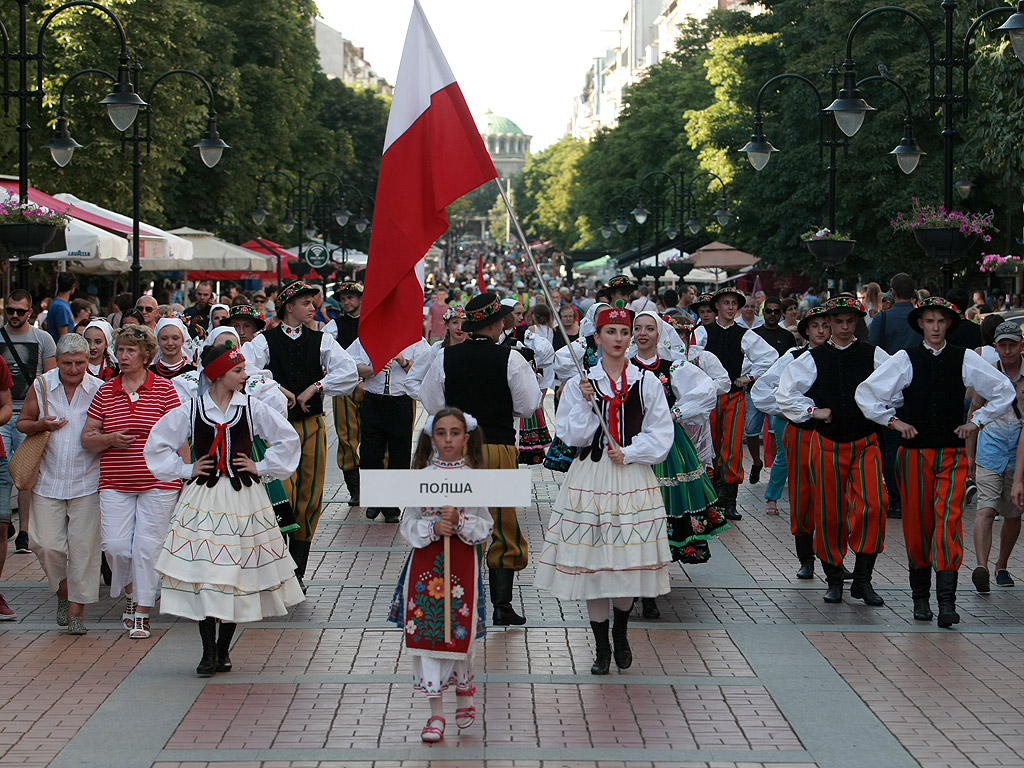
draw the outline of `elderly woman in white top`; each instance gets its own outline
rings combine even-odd
[[[86,634],[83,605],[98,602],[101,541],[98,483],[100,456],[82,448],[80,437],[86,421],[89,404],[103,383],[101,379],[88,374],[89,343],[80,334],[68,333],[57,342],[57,368],[43,374],[29,391],[15,426],[27,436],[49,430],[50,436],[41,460],[37,482],[32,490],[32,515],[30,519],[30,547],[37,557],[47,577],[50,589],[57,594],[57,625],[66,626],[69,634]],[[39,399],[45,395],[45,410]]]

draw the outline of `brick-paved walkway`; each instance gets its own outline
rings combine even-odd
[[[964,569],[958,605],[963,621],[954,632],[912,620],[901,528],[890,524],[875,581],[887,605],[876,610],[850,600],[835,606],[822,602],[823,581],[797,582],[787,515],[763,515],[763,485],[743,487],[739,499],[745,518],[714,543],[711,563],[672,572],[673,592],[659,601],[662,619],[632,624],[633,668],[600,679],[589,675],[593,647],[583,604],[558,602],[532,588],[532,566],[517,581],[516,600],[529,619],[526,629],[490,629],[478,653],[478,723],[460,734],[451,719],[446,740],[433,747],[418,738],[428,710],[424,699],[412,696],[401,633],[384,620],[406,549],[394,526],[364,520],[361,509],[350,510],[338,471],[328,474],[328,502],[310,559],[309,598],[286,618],[246,627],[237,634],[233,672],[202,681],[194,676],[199,641],[193,623],[157,616],[151,640],[131,641],[117,627],[121,608],[108,598],[87,609],[88,636],[74,638],[56,629],[53,607],[34,556],[10,553],[0,589],[18,613],[18,621],[0,624],[0,765],[121,766],[144,768],[471,768],[725,768],[962,767],[1024,765],[1024,586],[976,595]],[[534,469],[535,504],[521,515],[530,546],[537,552],[561,476]],[[1024,558],[1017,554],[1010,570],[1024,581]],[[969,549],[973,512],[965,519]]]

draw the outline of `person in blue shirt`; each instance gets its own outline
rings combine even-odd
[[[63,272],[58,275],[57,284],[57,294],[50,304],[46,318],[47,330],[56,343],[62,336],[73,330],[74,325],[72,311],[69,303],[76,286],[76,278],[74,274],[67,272]]]

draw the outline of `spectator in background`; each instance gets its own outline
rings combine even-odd
[[[174,289],[171,293],[170,302],[172,304],[180,304],[184,305],[185,301],[184,284],[181,282],[176,282]]]
[[[799,303],[799,312],[802,317],[809,309],[820,305],[820,300],[813,285],[809,286],[803,297]]]
[[[534,323],[531,329],[536,335],[544,338],[547,342],[552,343],[554,338],[553,321],[553,315],[550,307],[546,304],[538,304],[533,310],[533,315]]]
[[[973,350],[984,345],[980,327],[976,322],[967,321],[956,324],[948,333],[946,337],[946,342]],[[955,306],[962,319],[966,319],[965,312],[969,305],[966,292],[960,288],[953,288],[946,294],[946,299]],[[976,291],[975,300],[981,295]]]
[[[797,342],[802,345],[803,339],[798,334],[799,309],[798,304],[795,299],[790,297],[782,300],[781,304],[782,312],[782,319],[780,324],[789,331],[797,335]]]
[[[187,308],[184,313],[186,318],[190,318],[197,315],[208,321],[211,305],[211,300],[213,296],[213,284],[209,281],[203,281],[198,283],[193,291],[195,302],[192,306]]]
[[[695,298],[695,292],[693,287],[683,283],[678,283],[677,288],[678,298],[677,303],[677,307],[683,311],[694,323],[698,322],[698,315],[689,307]]]
[[[85,299],[74,299],[70,305],[72,316],[72,321],[75,326],[83,322],[89,322],[91,318],[93,307],[91,303]]]
[[[991,307],[986,301],[985,295],[983,291],[975,291],[973,294],[973,301],[972,306],[978,309],[979,313],[986,314],[993,311]],[[966,308],[966,294],[964,294],[965,304],[958,304],[958,308],[962,316]],[[953,289],[957,291],[962,289]]]
[[[123,314],[128,311],[134,309],[134,298],[131,293],[125,292],[118,295],[114,301],[114,312],[107,316],[107,320],[114,329],[121,327]]]
[[[647,310],[657,311],[656,305],[649,297],[649,290],[646,286],[642,285],[638,289],[638,298],[629,303],[628,308],[635,313]]]
[[[159,318],[159,306],[157,301],[153,296],[144,295],[139,297],[136,303],[135,308],[141,315],[143,322],[150,330],[155,332],[155,328]]]
[[[751,296],[747,295],[745,298],[745,302],[736,317],[735,322],[743,327],[751,330],[764,325],[764,319],[757,314],[759,306]]]
[[[63,272],[58,275],[57,282],[57,294],[50,303],[46,319],[46,328],[55,343],[62,336],[72,331],[75,324],[70,304],[71,295],[74,293],[77,281],[74,274],[67,272]]]
[[[443,318],[449,307],[446,301],[447,289],[439,286],[434,292],[427,311],[425,334],[430,345],[444,338],[446,329]]]
[[[881,310],[881,288],[879,284],[875,282],[869,282],[863,286],[864,297],[863,301],[867,314],[865,317],[865,321],[869,326],[874,318]]]

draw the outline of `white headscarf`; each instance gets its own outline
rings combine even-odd
[[[588,310],[584,318],[580,322],[579,333],[581,338],[585,338],[593,335],[596,331],[596,315],[603,307],[610,307],[609,303],[601,302],[595,302]]]
[[[162,317],[157,323],[154,333],[157,338],[162,330],[167,327],[173,327],[178,329],[182,337],[182,346],[179,353],[186,362],[191,362],[192,358],[192,351],[189,345],[191,337],[184,324],[181,320],[175,317]],[[162,350],[159,351],[162,358]]]
[[[659,358],[675,361],[685,359],[685,347],[674,328],[663,320],[659,314],[652,310],[645,310],[637,313],[634,319],[644,316],[649,316],[654,318],[658,332],[658,340],[656,348]],[[631,356],[636,354],[636,343],[632,342],[628,354]]]
[[[210,308],[208,325],[207,330],[208,333],[214,329],[213,320],[213,311],[219,308],[226,310],[230,313],[230,307],[227,305],[217,303],[219,304],[213,304]]]
[[[116,360],[113,355],[113,329],[110,323],[105,319],[98,318],[90,321],[83,331],[83,337],[85,331],[94,327],[101,330],[107,342],[107,347],[104,354],[106,361],[110,367],[116,367]]]

